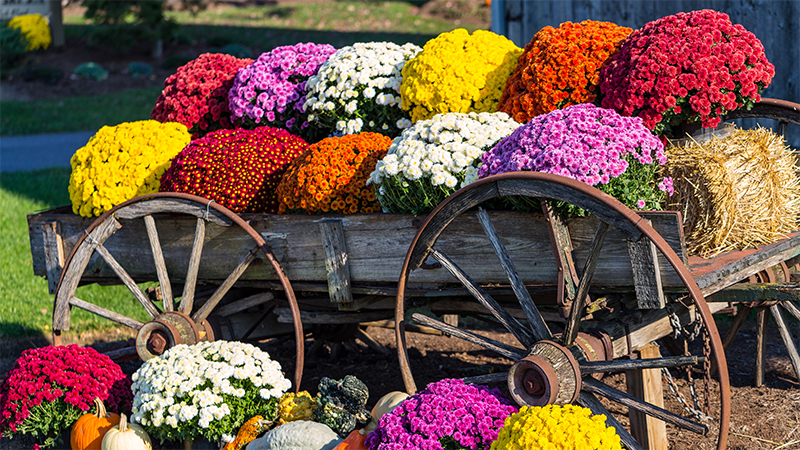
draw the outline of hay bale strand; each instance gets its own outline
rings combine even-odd
[[[797,230],[800,204],[800,185],[796,156],[780,136],[765,128],[751,130],[736,129],[725,137],[712,137],[704,142],[688,139],[670,143],[667,151],[668,159],[663,175],[673,177],[675,194],[668,199],[667,209],[682,211],[685,230],[688,253],[706,256],[732,250],[750,248],[780,240],[787,233]]]

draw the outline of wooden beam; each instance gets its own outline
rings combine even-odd
[[[639,309],[663,309],[666,304],[662,285],[660,264],[657,255],[657,250],[654,242],[644,236],[636,241],[628,241],[628,248],[631,261],[633,275],[638,305]]]
[[[626,376],[627,392],[635,397],[655,406],[663,408],[663,386],[661,370],[657,368],[647,369],[629,370],[625,372]],[[632,435],[648,450],[668,450],[668,445],[665,422],[649,415],[631,408],[628,413],[630,418]],[[660,358],[659,347],[651,343],[639,349],[638,353],[641,359]]]
[[[41,228],[43,239],[43,247],[47,272],[48,288],[49,294],[54,295],[64,267],[64,249],[60,226],[60,222],[56,221],[49,221],[41,224]]]
[[[756,308],[756,363],[755,386],[758,387],[762,386],[764,382],[765,368],[766,346],[767,341],[766,336],[768,320],[767,309],[762,307]]]
[[[737,283],[723,289],[715,293],[705,297],[706,302],[719,302],[732,303],[751,302],[774,301],[788,302],[800,300],[800,285],[790,282],[788,283]]]
[[[329,291],[330,300],[334,303],[351,303],[353,299],[351,288],[351,282],[348,256],[343,228],[342,219],[331,219],[321,220],[319,224],[323,245],[326,257],[325,262]]]

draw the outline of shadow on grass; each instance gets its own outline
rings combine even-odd
[[[0,176],[0,188],[11,193],[45,204],[47,209],[70,204],[68,186],[71,168],[49,168],[34,171],[14,172],[3,172]]]

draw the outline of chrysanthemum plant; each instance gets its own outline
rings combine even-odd
[[[645,127],[640,117],[624,117],[615,112],[589,104],[579,104],[538,116],[516,130],[490,150],[483,154],[481,167],[478,171],[479,178],[501,173],[526,170],[557,174],[583,182],[611,195],[629,207],[636,209],[661,209],[665,194],[672,194],[672,178],[657,179],[658,168],[666,163],[666,156],[662,142]],[[572,205],[567,205],[566,210],[558,209],[561,213],[584,215],[584,211]]]
[[[308,122],[309,113],[304,106],[307,92],[307,80],[317,73],[323,63],[337,50],[329,44],[299,43],[292,46],[281,46],[260,55],[258,59],[237,74],[229,93],[229,104],[232,120],[239,126],[249,129],[266,126],[284,129],[311,142],[315,142],[328,134]]]
[[[232,441],[238,429],[253,416],[260,415],[269,421],[277,419],[277,401],[291,386],[291,382],[282,375],[280,364],[270,358],[269,354],[249,344],[238,342],[215,341],[199,343],[191,346],[177,345],[158,357],[149,360],[134,373],[132,389],[134,395],[132,420],[144,426],[151,437],[164,441],[180,441],[191,440],[202,436],[213,442]]]
[[[381,208],[371,187],[367,186],[367,182],[376,166],[377,161],[386,155],[392,139],[377,133],[365,132],[341,137],[330,137],[310,146],[308,150],[292,162],[284,174],[277,190],[280,205],[279,212],[336,213],[350,214],[379,212]]]
[[[418,215],[430,212],[443,200],[458,189],[476,180],[481,155],[521,125],[504,113],[473,113],[459,113],[439,114],[430,119],[418,121],[393,141],[387,155],[378,163],[368,182],[373,186],[384,212],[407,213]]]
[[[579,23],[566,22],[555,28],[548,26],[539,31],[526,46],[513,73],[507,81],[498,108],[523,124],[533,117],[571,105],[583,103],[593,103],[599,93],[598,85],[600,70],[611,55],[617,51],[619,44],[632,30],[612,23],[587,20]]]
[[[522,50],[506,38],[489,31],[477,30],[471,35],[464,29],[457,29],[440,35],[425,44],[422,51],[404,65],[402,72],[402,82],[400,88],[403,109],[409,111],[412,122],[431,118],[435,115],[452,112],[466,113],[471,112],[495,112],[506,80],[514,69]]]
[[[45,49],[49,47],[52,41],[50,29],[46,19],[41,14],[27,14],[14,17],[8,22],[8,26],[19,29],[24,36],[27,42],[27,50],[31,51],[39,49]]]
[[[506,418],[517,411],[517,407],[511,404],[498,389],[479,385],[465,384],[462,380],[445,379],[431,384],[423,390],[406,399],[390,412],[381,416],[377,428],[367,436],[365,444],[372,450],[385,450],[415,448],[428,449],[463,450],[487,449],[496,440]]]
[[[60,441],[65,431],[70,429],[78,418],[91,410],[95,398],[99,398],[110,411],[119,412],[128,410],[131,406],[131,381],[111,359],[91,348],[71,346],[49,346],[25,350],[8,373],[8,377],[0,386],[0,434],[8,438],[22,434],[31,435],[38,441],[34,448],[46,448],[65,443]]]
[[[341,49],[332,55],[308,81],[305,108],[310,112],[309,121],[318,123],[321,128],[332,130],[335,135],[355,134],[363,131],[378,132],[394,138],[404,129],[411,125],[408,113],[401,108],[400,86],[402,79],[401,72],[406,62],[417,54],[422,48],[410,43],[401,46],[390,42],[355,43]]]
[[[704,128],[716,127],[727,112],[740,108],[750,109],[759,100],[761,91],[769,85],[774,74],[774,66],[767,60],[763,46],[756,36],[740,25],[732,24],[727,14],[707,9],[668,16],[649,23],[629,35],[622,43],[619,50],[601,71],[600,80],[603,107],[615,109],[624,115],[642,117],[645,125],[657,134],[675,134],[672,129],[684,123],[699,122]]]

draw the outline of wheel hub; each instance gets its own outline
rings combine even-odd
[[[137,353],[144,362],[162,354],[168,349],[181,344],[193,345],[201,341],[213,341],[213,334],[202,332],[190,317],[177,311],[168,311],[159,315],[153,320],[144,324],[137,334],[136,343]]]

